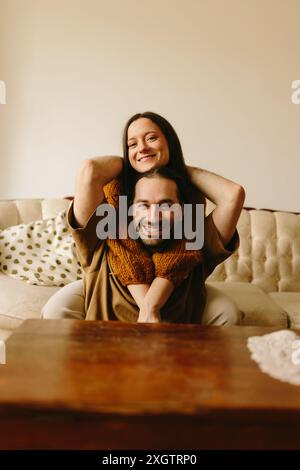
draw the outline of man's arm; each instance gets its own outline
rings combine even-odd
[[[81,163],[76,176],[74,206],[74,221],[77,227],[84,227],[86,224],[90,216],[104,199],[103,187],[110,181],[118,176],[122,170],[123,164],[123,158],[115,156],[105,156],[86,159]]]
[[[245,199],[245,191],[243,187],[221,176],[215,174],[206,170],[201,169],[188,166],[188,173],[192,183],[203,193],[206,198],[213,202],[216,206],[212,214],[214,222],[223,242],[225,247],[231,239],[235,231],[236,227]]]

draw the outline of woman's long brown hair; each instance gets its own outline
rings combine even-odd
[[[187,170],[180,142],[177,134],[172,125],[163,117],[156,113],[149,111],[138,113],[132,116],[127,122],[124,128],[123,135],[123,153],[124,163],[123,170],[120,176],[121,182],[121,192],[128,197],[131,202],[132,199],[133,191],[136,182],[137,172],[132,167],[129,161],[128,150],[128,129],[131,123],[140,118],[145,118],[149,119],[157,125],[165,136],[168,145],[169,153],[169,160],[166,167],[170,169],[174,174],[179,176],[187,184],[184,186],[189,187],[189,195],[186,196],[186,202],[192,202],[205,203],[205,199],[202,193],[191,183]]]

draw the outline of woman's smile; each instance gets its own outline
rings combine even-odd
[[[151,160],[154,156],[155,158],[155,154],[151,154],[153,155],[148,155],[140,157],[138,160],[138,162],[143,162]]]

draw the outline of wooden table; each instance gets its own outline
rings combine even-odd
[[[300,448],[300,387],[280,382],[261,372],[250,356],[246,343],[249,336],[266,334],[276,329],[256,327],[218,327],[197,325],[155,324],[137,324],[114,322],[98,322],[63,320],[26,320],[7,341],[7,365],[0,365],[0,445],[2,449],[219,449]]]

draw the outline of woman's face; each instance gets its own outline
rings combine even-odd
[[[127,134],[127,140],[129,161],[132,167],[139,173],[143,173],[152,169],[164,166],[169,162],[169,152],[167,140],[158,126],[148,118],[139,118],[130,124]]]

